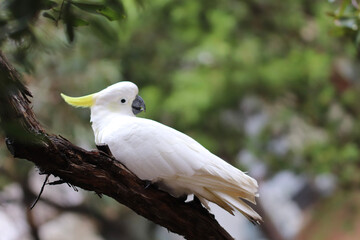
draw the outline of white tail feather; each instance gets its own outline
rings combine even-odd
[[[252,209],[247,203],[242,200],[243,199],[256,204],[255,197],[258,196],[257,190],[259,189],[256,181],[248,176],[242,179],[241,183],[233,179],[229,180],[212,175],[207,175],[185,176],[179,175],[175,178],[163,180],[163,183],[167,186],[166,190],[172,193],[176,196],[176,191],[192,193],[199,198],[199,199],[204,206],[209,209],[208,200],[215,203],[233,215],[235,209],[240,212],[251,221],[258,224],[262,220],[261,216]]]

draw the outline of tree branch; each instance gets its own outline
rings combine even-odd
[[[63,137],[47,133],[38,122],[31,108],[31,94],[21,82],[21,76],[9,63],[0,51],[0,125],[6,136],[6,143],[13,156],[26,159],[32,162],[45,174],[51,174],[59,177],[68,183],[99,194],[105,194],[132,209],[137,213],[175,233],[182,235],[187,239],[233,239],[218,223],[212,214],[200,205],[192,202],[185,203],[152,186],[145,188],[146,183],[138,178],[119,162],[104,152],[96,150],[88,151],[74,145]]]

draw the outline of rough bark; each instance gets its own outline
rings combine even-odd
[[[14,157],[26,159],[34,163],[42,173],[56,176],[71,184],[96,193],[108,195],[120,203],[125,205],[133,210],[138,214],[166,228],[171,231],[182,235],[187,239],[233,239],[218,223],[212,215],[198,203],[194,202],[186,203],[173,197],[166,193],[159,190],[152,186],[146,187],[146,183],[138,178],[110,155],[99,150],[87,151],[73,144],[61,136],[47,133],[38,122],[31,108],[31,94],[21,82],[21,76],[9,63],[0,51],[0,125],[6,136],[6,142],[9,150]]]

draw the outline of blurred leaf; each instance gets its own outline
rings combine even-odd
[[[336,18],[337,17],[335,13],[333,12],[327,11],[329,12],[326,12],[327,15],[333,18]]]
[[[81,19],[77,17],[76,17],[73,22],[73,26],[77,27],[82,26],[88,26],[89,24],[89,22],[83,19]]]
[[[356,19],[350,18],[340,18],[336,20],[335,19],[335,24],[340,27],[343,27],[348,28],[353,30],[357,30],[358,28],[357,24]]]
[[[44,17],[52,20],[56,22],[57,21],[55,17],[48,12],[45,12],[41,15]]]
[[[70,43],[73,42],[75,37],[74,32],[74,19],[75,19],[73,14],[71,11],[71,3],[72,2],[69,1],[65,2],[64,11],[64,15],[65,29],[68,40]]]
[[[333,101],[335,94],[335,89],[331,86],[326,86],[328,87],[324,87],[320,92],[318,96],[319,102],[321,104],[327,106]]]
[[[97,13],[102,10],[106,8],[107,7],[103,4],[101,3],[97,3],[83,2],[75,1],[70,3],[81,9],[90,13]]]
[[[93,19],[89,19],[90,26],[92,30],[95,35],[106,43],[108,44],[112,44],[117,41],[118,37],[117,32],[109,25],[105,23],[107,22],[101,21],[102,20],[95,18],[91,18]]]
[[[50,0],[46,1],[44,1],[41,8],[43,10],[48,10],[57,6],[58,6],[58,3],[54,1]]]
[[[70,22],[66,22],[66,32],[69,42],[73,42],[75,37],[74,34],[74,30],[73,25],[74,27],[73,23]]]
[[[357,48],[359,48],[360,46],[360,31],[358,31],[356,35],[355,43]]]
[[[6,26],[5,25],[9,22],[7,20],[3,19],[0,18],[0,27]]]
[[[344,161],[348,162],[359,161],[360,159],[359,160],[360,155],[358,147],[353,143],[347,143],[343,148],[341,154],[342,156],[342,160],[341,158],[340,162],[344,162]]]
[[[338,16],[341,17],[345,14],[344,13],[348,7],[349,8],[351,5],[351,0],[343,0],[342,2],[341,0],[341,5],[338,12]]]
[[[116,11],[111,8],[112,7],[107,6],[104,4],[99,3],[79,2],[72,2],[72,4],[81,9],[90,13],[97,14],[99,14],[105,17],[110,21],[120,19],[122,16],[123,18],[123,12]]]
[[[110,8],[106,7],[106,8],[99,10],[98,13],[104,16],[109,20],[111,21],[116,20],[122,18],[123,18],[124,15],[120,14],[119,13],[115,11]]]

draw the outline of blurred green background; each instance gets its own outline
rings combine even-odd
[[[172,1],[168,0],[136,1],[127,0],[89,1],[8,0],[0,2],[0,39],[4,53],[23,75],[25,82],[33,94],[33,107],[38,118],[49,132],[61,135],[88,150],[95,147],[87,109],[73,109],[60,99],[60,92],[73,96],[80,96],[98,91],[118,81],[132,81],[139,86],[141,95],[146,103],[147,111],[140,116],[153,119],[177,129],[193,137],[211,151],[258,179],[260,186],[259,205],[272,220],[259,227],[252,227],[240,216],[238,225],[227,228],[242,230],[235,239],[358,239],[360,222],[359,188],[360,184],[360,108],[359,33],[360,13],[357,1],[263,0],[226,1],[204,0]],[[41,201],[32,212],[27,209],[40,189],[44,176],[39,176],[33,165],[25,160],[11,158],[2,139],[0,143],[0,231],[5,234],[3,239],[178,239],[152,223],[134,214],[130,210],[107,197],[101,199],[91,192],[75,192],[67,186],[48,186]]]

